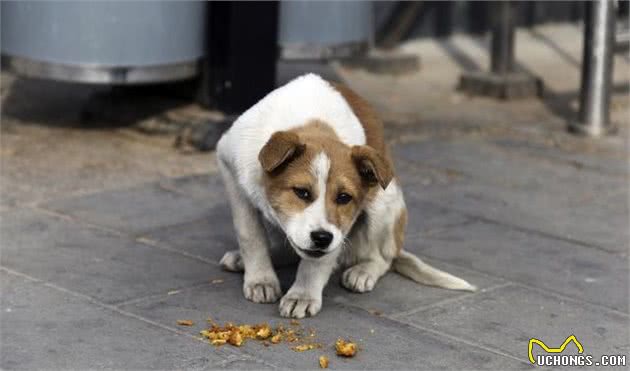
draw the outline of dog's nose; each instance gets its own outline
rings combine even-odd
[[[324,230],[319,230],[317,231],[313,231],[310,235],[315,247],[319,249],[324,249],[329,246],[333,239],[333,235],[329,232]]]

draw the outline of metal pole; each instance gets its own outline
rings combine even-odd
[[[490,57],[490,72],[469,71],[463,74],[460,78],[458,90],[473,95],[489,96],[501,99],[516,99],[543,95],[543,82],[535,76],[524,71],[516,71],[515,51],[516,14],[515,9],[518,3],[506,0],[490,2],[489,13],[491,12],[492,31]]]
[[[491,52],[491,72],[498,74],[506,74],[514,71],[514,33],[515,29],[513,8],[514,3],[507,1],[499,1],[494,3],[495,8],[494,21],[492,33]]]
[[[578,121],[570,126],[573,131],[590,136],[601,136],[611,131],[612,127],[609,117],[609,113],[613,60],[613,50],[615,34],[615,5],[613,0],[595,0],[586,2],[584,41],[579,114]]]

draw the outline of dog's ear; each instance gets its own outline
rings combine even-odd
[[[297,134],[284,131],[280,131],[273,134],[271,137],[261,150],[258,157],[259,161],[266,172],[271,172],[300,154],[304,151],[305,145],[301,143]]]
[[[352,158],[362,179],[370,186],[378,184],[385,190],[393,177],[393,173],[392,168],[388,161],[372,147],[365,145],[361,146],[356,146],[352,147]]]

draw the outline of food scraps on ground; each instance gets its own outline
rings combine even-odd
[[[177,320],[177,324],[181,326],[193,326],[193,324],[194,324],[192,320]]]
[[[203,338],[207,339],[214,345],[222,345],[227,343],[236,346],[240,346],[248,339],[263,341],[267,346],[270,342],[273,344],[278,344],[282,342],[291,343],[298,343],[291,348],[296,351],[302,351],[309,350],[321,347],[321,344],[312,342],[312,331],[307,335],[303,335],[303,330],[294,328],[288,329],[281,324],[274,329],[269,325],[265,323],[254,325],[243,324],[239,325],[228,323],[224,326],[220,326],[209,319],[211,327],[200,332]],[[302,340],[309,336],[309,342]]]
[[[337,355],[347,357],[354,357],[357,351],[357,347],[355,343],[343,340],[344,339],[338,339],[335,344],[336,351]]]
[[[319,357],[319,364],[322,369],[328,368],[329,364],[329,358],[323,355]]]
[[[291,328],[286,328],[282,324],[272,328],[269,324],[265,323],[253,325],[245,324],[237,325],[228,322],[222,327],[209,318],[210,328],[201,331],[200,333],[203,338],[208,339],[211,344],[217,346],[228,344],[238,347],[242,346],[247,340],[256,340],[261,342],[266,347],[284,342],[290,344],[290,348],[296,352],[304,352],[323,348],[322,344],[313,341],[315,336],[315,330],[309,327],[308,331],[298,327],[300,323],[294,320],[290,322]],[[340,338],[335,343],[336,355],[344,357],[355,357],[357,350],[357,344]],[[319,366],[322,368],[328,368],[329,364],[329,358],[323,355],[319,357]],[[194,323],[189,320],[177,320],[178,325],[190,326]]]

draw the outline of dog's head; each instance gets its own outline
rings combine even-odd
[[[385,189],[393,177],[390,164],[374,149],[368,146],[349,146],[339,141],[330,127],[320,122],[315,122],[299,129],[274,133],[259,154],[259,160],[264,172],[264,185],[267,197],[288,240],[301,258],[318,258],[341,247],[346,237],[364,206],[366,200],[373,196],[379,187]]]

